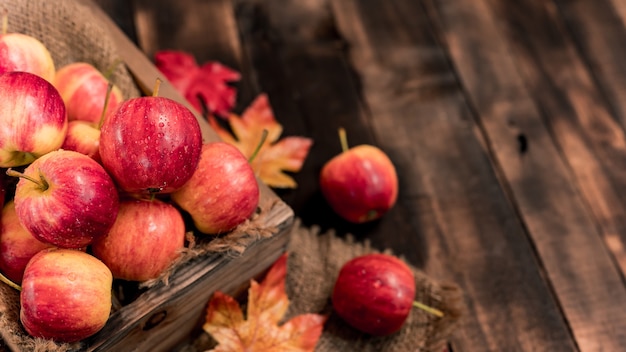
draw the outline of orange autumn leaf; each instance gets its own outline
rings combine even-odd
[[[203,329],[212,336],[219,344],[212,352],[244,352],[248,351],[263,352],[298,352],[313,351],[321,334],[327,317],[319,314],[304,314],[294,317],[282,325],[278,325],[289,307],[289,301],[285,291],[285,279],[287,271],[287,255],[283,254],[274,264],[260,284],[252,279],[248,294],[248,305],[245,319],[240,307],[235,299],[221,292],[215,292],[207,308],[206,320]]]
[[[297,188],[297,183],[285,172],[297,172],[301,169],[313,142],[310,138],[295,136],[285,137],[279,140],[283,130],[283,126],[276,121],[267,95],[261,93],[243,113],[240,117],[232,113],[226,118],[230,126],[231,132],[221,126],[213,116],[209,116],[209,123],[224,141],[235,146],[249,159],[257,148],[262,139],[263,131],[267,131],[267,137],[252,161],[251,165],[258,177],[268,186],[276,188]]]

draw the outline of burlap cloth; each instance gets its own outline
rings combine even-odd
[[[376,251],[366,242],[356,242],[349,236],[341,239],[331,232],[320,234],[318,228],[304,228],[297,222],[292,231],[289,251],[287,293],[291,300],[288,317],[307,312],[329,313],[330,317],[325,326],[324,332],[318,344],[317,351],[442,351],[445,346],[446,338],[460,316],[460,292],[457,286],[439,283],[414,268],[417,290],[416,300],[440,309],[446,314],[442,319],[414,308],[401,332],[388,337],[376,338],[359,333],[342,322],[332,311],[329,299],[332,286],[340,268],[346,261],[356,256]],[[6,10],[8,14],[8,32],[20,32],[35,36],[48,47],[58,68],[72,62],[81,61],[90,63],[103,72],[115,66],[111,79],[122,91],[127,98],[141,94],[124,64],[116,64],[120,61],[115,44],[106,31],[106,26],[94,15],[86,0],[0,0],[0,11]],[[0,335],[6,347],[15,351],[70,351],[77,345],[57,344],[47,340],[31,338],[25,332],[19,322],[19,293],[4,284],[0,284]],[[264,217],[275,204],[265,202],[253,218],[228,235],[209,241],[197,241],[190,234],[187,248],[173,269],[183,265],[190,259],[208,251],[228,252],[236,255],[244,250],[249,243],[271,235],[274,229],[263,228]],[[188,351],[203,350],[215,343],[208,335],[202,334],[191,344],[184,348]],[[169,270],[160,278],[143,283],[144,288],[166,281],[173,270]]]

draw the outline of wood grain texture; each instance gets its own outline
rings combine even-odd
[[[617,350],[625,343],[621,328],[609,331],[605,326],[625,326],[626,317],[613,307],[625,304],[626,295],[620,272],[604,244],[601,233],[575,180],[582,173],[594,172],[594,158],[581,142],[577,129],[590,127],[573,126],[563,115],[574,110],[563,105],[552,110],[550,104],[562,104],[563,100],[549,100],[550,86],[559,86],[557,99],[575,93],[572,104],[578,103],[583,110],[580,119],[594,115],[593,123],[610,123],[609,117],[601,104],[592,105],[594,90],[583,67],[577,64],[572,49],[561,40],[557,24],[545,18],[536,23],[549,23],[549,28],[525,28],[514,20],[528,15],[535,19],[547,13],[539,11],[542,4],[527,2],[509,3],[505,13],[500,13],[502,3],[483,1],[461,1],[446,3],[428,1],[429,7],[436,16],[446,43],[463,84],[493,147],[495,158],[501,166],[523,220],[534,243],[579,348],[586,351]],[[516,51],[522,34],[541,42],[534,44],[543,46],[527,56]],[[593,187],[598,187],[602,197],[609,193],[601,179],[597,184],[588,176],[581,191],[593,201]],[[521,132],[529,139],[529,149],[522,155],[517,155],[515,139]],[[543,62],[532,61],[538,55],[548,55]],[[535,81],[538,73],[551,77]],[[556,66],[542,68],[542,63],[550,62]],[[545,118],[553,129],[546,128]],[[595,109],[592,115],[587,109]]]
[[[425,269],[439,277],[446,277],[460,284],[467,293],[467,305],[469,312],[453,340],[453,350],[460,350],[574,350],[574,344],[550,291],[549,283],[544,281],[526,232],[502,189],[489,159],[488,149],[457,82],[444,50],[439,46],[427,13],[419,3],[412,1],[388,1],[383,4],[379,2],[335,1],[333,6],[341,32],[350,44],[352,59],[363,80],[364,93],[379,142],[393,151],[394,159],[407,179],[403,201],[408,203],[415,235],[423,236],[429,254]],[[505,319],[506,324],[497,324]]]

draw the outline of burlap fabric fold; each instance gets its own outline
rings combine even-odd
[[[440,318],[414,307],[402,329],[397,333],[384,337],[376,337],[360,332],[349,326],[338,316],[332,312],[331,293],[340,269],[348,260],[364,254],[380,252],[369,243],[356,241],[352,236],[339,237],[332,230],[321,234],[318,227],[306,228],[296,221],[290,236],[286,289],[290,304],[286,319],[304,313],[315,313],[330,314],[316,348],[316,352],[339,352],[348,351],[371,352],[440,352],[445,350],[451,333],[462,314],[462,293],[456,285],[449,283],[442,283],[410,265],[415,277],[416,285],[416,300],[442,311],[445,315]],[[202,334],[191,344],[185,347],[183,352],[197,352],[204,351],[215,346],[215,342],[208,334]],[[383,251],[388,254],[394,254],[389,251]]]

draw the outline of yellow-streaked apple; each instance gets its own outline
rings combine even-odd
[[[218,234],[230,231],[251,217],[259,204],[259,186],[253,170],[245,157],[236,147],[224,142],[208,142],[203,145],[199,164],[191,179],[177,191],[171,194],[171,199],[183,209],[190,214],[197,229],[204,234]]]
[[[41,41],[34,37],[23,33],[0,33],[0,73],[19,71],[32,73],[50,82],[54,80],[56,70],[53,59],[48,49]]]
[[[112,303],[112,274],[106,265],[93,256],[82,251],[67,249],[50,248],[40,251],[32,257],[25,269],[20,296],[20,321],[29,335],[59,342],[76,342],[93,335],[104,327],[110,315]]]
[[[119,207],[119,195],[113,180],[100,164],[86,155],[74,151],[58,150],[44,155],[26,167],[22,173],[10,169],[7,174],[21,178],[16,186],[14,199],[16,211],[22,225],[39,240],[63,248],[82,248],[88,246],[97,238],[106,234],[114,223]]]
[[[67,135],[68,121],[65,106],[58,92],[51,83],[36,75],[25,72],[9,72],[0,75],[0,138],[0,167],[6,168],[26,165],[32,162],[37,158],[60,147]]]
[[[102,113],[105,108],[105,103],[109,82],[106,76],[94,66],[85,62],[74,62],[60,68],[56,73],[54,84],[64,101],[66,106],[69,121],[77,120],[90,122],[97,126],[100,122]],[[104,114],[107,115],[115,111],[124,99],[122,92],[116,85],[113,84]]]
[[[9,279],[13,282],[19,284],[22,282],[23,273],[28,262],[35,254],[42,250],[53,246],[38,240],[27,230],[20,223],[15,210],[14,202],[9,200],[2,210],[2,214],[0,218],[0,271]]]
[[[157,278],[165,270],[179,257],[184,247],[185,235],[186,230],[183,218],[179,210],[171,204],[155,198],[151,199],[122,199],[116,221],[108,233],[94,242],[91,247],[94,255],[105,263],[110,269],[115,278],[132,281],[144,281]]]

